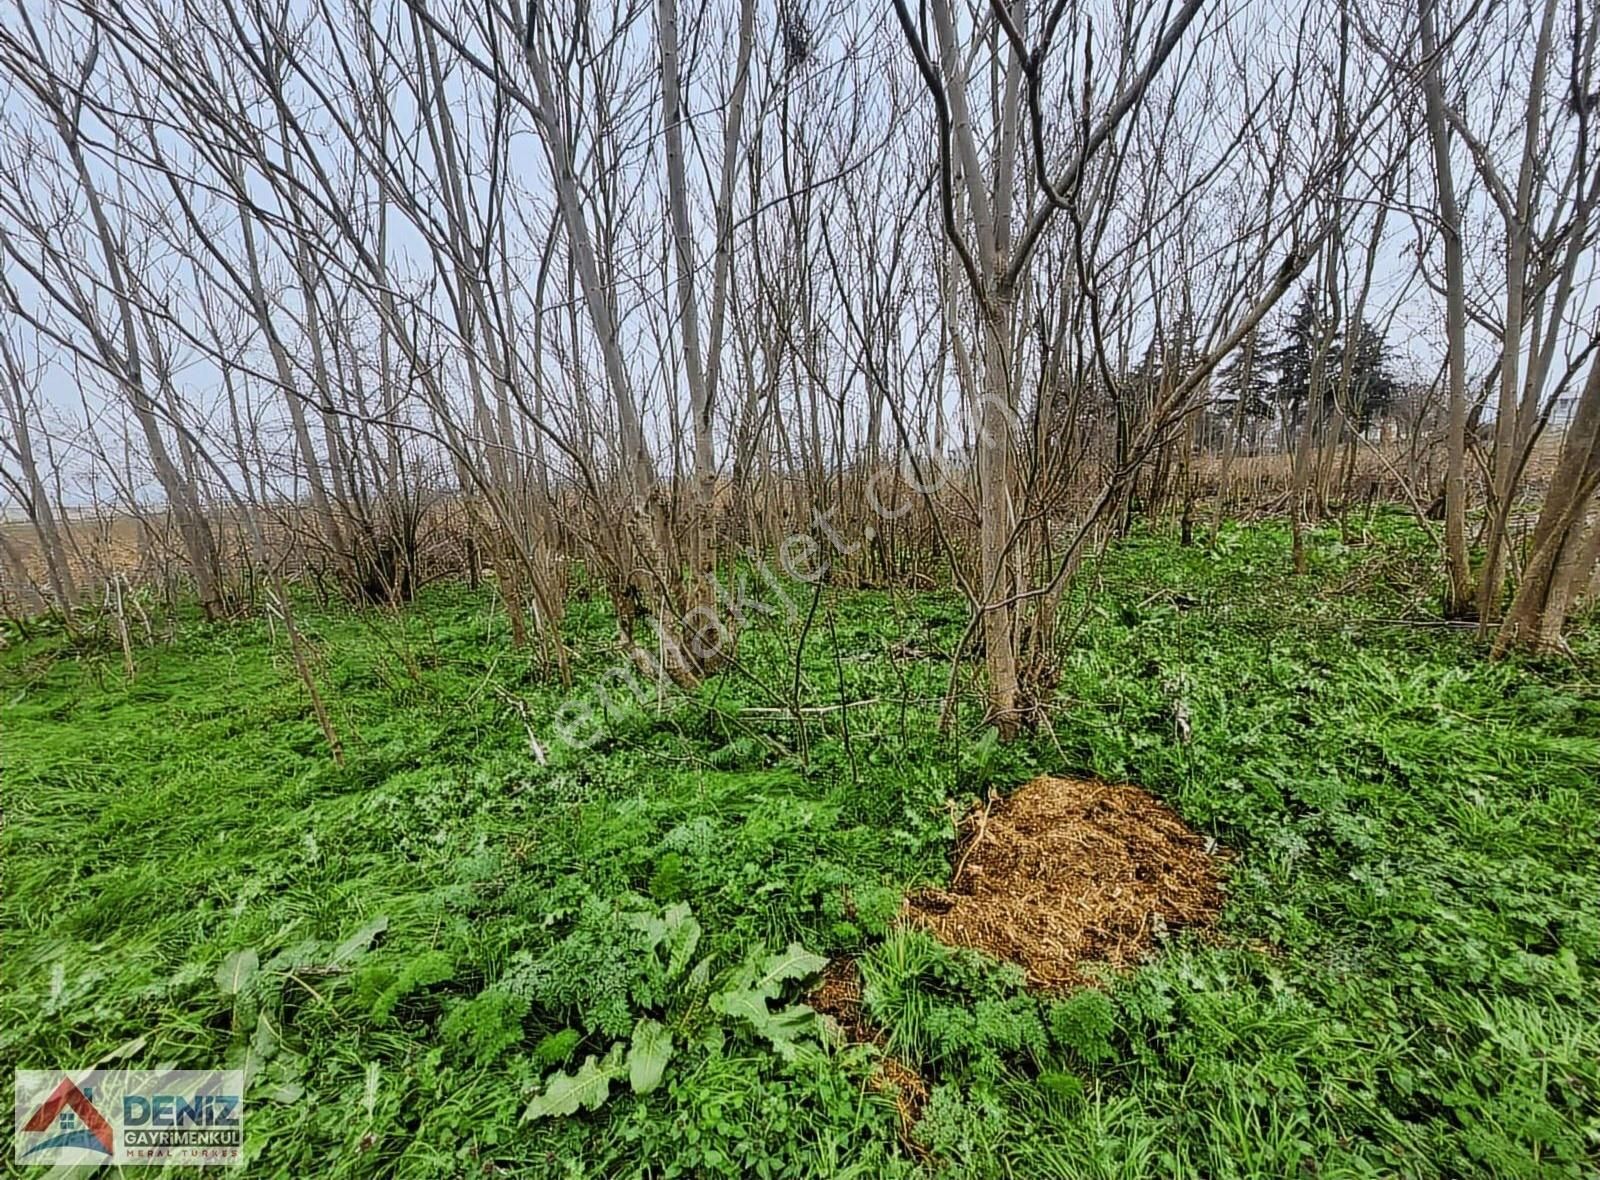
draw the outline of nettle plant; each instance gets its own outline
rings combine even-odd
[[[605,913],[602,905],[586,905],[572,934],[537,960],[528,960],[501,985],[551,1006],[577,1005],[586,1027],[618,1037],[604,1054],[590,1054],[575,1071],[556,1070],[547,1076],[523,1113],[524,1121],[597,1109],[611,1097],[613,1083],[626,1079],[633,1093],[644,1095],[658,1087],[679,1043],[697,1036],[709,1044],[719,1043],[727,1030],[762,1039],[787,1062],[819,1049],[817,1016],[808,1005],[785,1000],[784,991],[819,973],[828,961],[793,942],[779,954],[757,954],[713,980],[711,954],[695,958],[703,930],[686,903],[679,903],[659,915],[652,912]],[[548,1062],[566,1057],[576,1046],[580,1036],[569,1029],[559,1048],[535,1054]],[[660,1018],[669,1002],[679,1016],[672,1028]],[[628,1021],[632,1028],[624,1040],[619,1035]]]

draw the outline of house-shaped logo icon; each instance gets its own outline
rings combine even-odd
[[[115,1154],[112,1127],[91,1101],[92,1091],[84,1091],[68,1077],[63,1077],[54,1090],[23,1125],[22,1130],[31,1133],[41,1133],[56,1130],[56,1134],[24,1148],[20,1154],[23,1159],[35,1153],[52,1149],[83,1149],[101,1153],[109,1157]]]

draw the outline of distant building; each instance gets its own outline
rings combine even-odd
[[[1557,398],[1552,405],[1548,421],[1548,430],[1559,433],[1564,432],[1571,422],[1576,412],[1579,398],[1575,392]]]

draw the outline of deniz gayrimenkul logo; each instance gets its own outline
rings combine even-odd
[[[243,1163],[243,1074],[237,1070],[91,1070],[72,1075],[57,1071],[18,1071],[16,1075],[14,1160],[19,1164],[222,1165]]]

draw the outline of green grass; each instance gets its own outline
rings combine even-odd
[[[333,765],[278,628],[263,620],[218,627],[181,619],[172,642],[143,649],[131,684],[110,641],[36,634],[0,655],[4,790],[0,1069],[117,1065],[249,1068],[248,1175],[805,1176],[1584,1176],[1600,1155],[1600,638],[1581,625],[1575,661],[1490,665],[1468,634],[1394,621],[1428,618],[1437,590],[1425,542],[1398,517],[1314,534],[1311,577],[1293,578],[1282,529],[1229,527],[1211,548],[1137,536],[1088,569],[1071,604],[1053,731],[1008,749],[984,740],[973,700],[948,736],[935,723],[963,610],[940,595],[827,592],[800,656],[804,705],[869,704],[787,718],[799,626],[763,621],[741,638],[738,665],[690,697],[629,706],[615,690],[602,604],[576,602],[568,618],[580,696],[603,703],[599,741],[582,750],[551,741],[564,692],[510,646],[490,594],[438,587],[398,618],[300,606],[347,762]],[[1014,971],[889,928],[903,891],[947,874],[953,819],[977,792],[1051,770],[1139,782],[1238,853],[1220,938],[1174,940],[1154,962],[1096,992],[1052,1001],[1027,993]],[[907,1152],[891,1098],[869,1087],[870,1050],[833,1048],[793,1005],[801,982],[772,967],[790,945],[861,959],[871,1014],[934,1085],[918,1134],[929,1159]],[[659,1085],[635,1095],[621,1065],[596,1111],[520,1120],[554,1075],[593,1078],[653,1020],[673,1043]],[[549,755],[532,755],[523,711]]]

